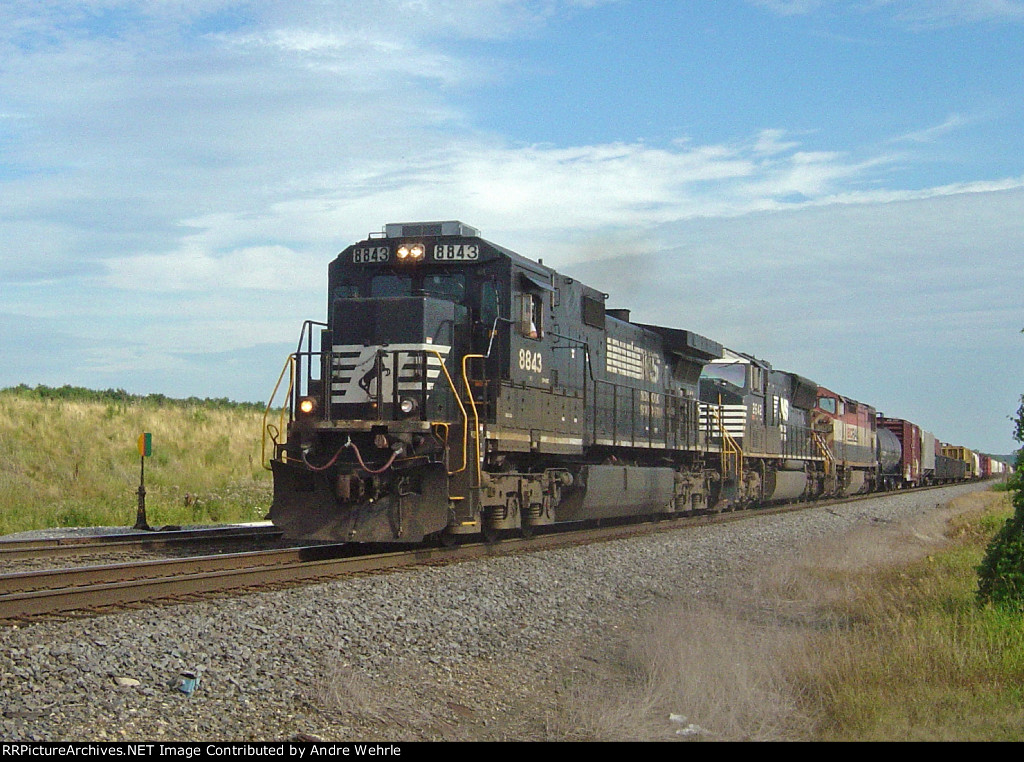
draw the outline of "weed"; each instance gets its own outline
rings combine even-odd
[[[0,391],[0,534],[57,526],[128,525],[134,524],[141,464],[135,441],[144,430],[153,433],[154,451],[146,463],[147,516],[151,525],[253,520],[265,516],[271,496],[270,474],[261,468],[260,433],[262,410],[256,405],[201,400],[173,401],[159,395],[131,396],[119,389],[99,393],[68,386],[61,389],[19,387]],[[194,496],[187,506],[185,495]]]
[[[808,548],[713,599],[694,601],[663,611],[640,626],[638,635],[600,657],[601,672],[572,681],[565,723],[592,740],[664,740],[674,738],[717,740],[1023,740],[1024,629],[1018,618],[994,607],[980,608],[974,603],[975,567],[994,528],[1002,524],[1009,510],[1006,493],[981,492],[959,498],[949,510],[933,512],[931,522],[895,529],[880,536],[877,528],[843,536],[827,547]],[[955,515],[944,535],[944,520]]]

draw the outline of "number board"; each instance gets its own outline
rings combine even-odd
[[[436,261],[470,261],[479,259],[479,248],[478,244],[436,244],[433,250],[433,259]]]
[[[389,261],[390,255],[389,247],[385,246],[376,246],[372,247],[360,247],[353,249],[352,256],[352,260],[354,264],[367,263],[380,263]]]

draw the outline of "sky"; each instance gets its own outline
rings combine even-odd
[[[608,306],[632,309],[633,320],[692,330],[928,429],[944,441],[996,454],[1014,450],[1011,421],[1024,391],[1024,96],[1024,0],[311,0],[301,3],[240,0],[0,0],[0,386],[45,384],[266,401],[305,319],[325,319],[327,266],[340,250],[395,221],[459,219],[480,229],[484,237],[609,293]]]

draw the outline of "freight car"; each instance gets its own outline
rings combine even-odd
[[[883,469],[884,489],[897,489],[918,486],[925,482],[926,460],[924,453],[928,436],[917,425],[905,420],[878,415],[877,421],[879,430],[889,431],[899,444],[900,458],[895,469],[889,470]],[[934,472],[934,442],[933,440],[931,466]]]
[[[936,466],[932,482],[938,484],[950,483],[965,480],[968,476],[967,464],[965,461],[940,454],[936,454]]]
[[[965,478],[977,478],[981,475],[980,464],[980,460],[978,454],[966,447],[943,444],[941,448],[943,456],[965,463]]]
[[[290,382],[285,424],[269,428],[273,441],[274,497],[269,517],[290,537],[326,541],[453,541],[461,535],[481,534],[492,540],[504,531],[530,532],[553,523],[724,510],[771,502],[868,491],[883,486],[879,460],[899,459],[898,443],[878,444],[875,409],[688,330],[631,322],[628,311],[607,308],[606,294],[481,237],[478,230],[458,221],[392,224],[343,250],[329,265],[327,322],[307,321],[286,370]]]

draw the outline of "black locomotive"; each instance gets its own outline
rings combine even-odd
[[[605,308],[607,295],[480,237],[475,228],[453,221],[386,225],[385,230],[345,249],[329,266],[327,323],[307,322],[291,365],[287,433],[273,454],[274,497],[270,517],[290,537],[324,541],[405,542],[516,530],[529,535],[537,526],[582,520],[704,511],[873,488],[878,468],[873,410],[690,331],[630,322],[628,311]]]

